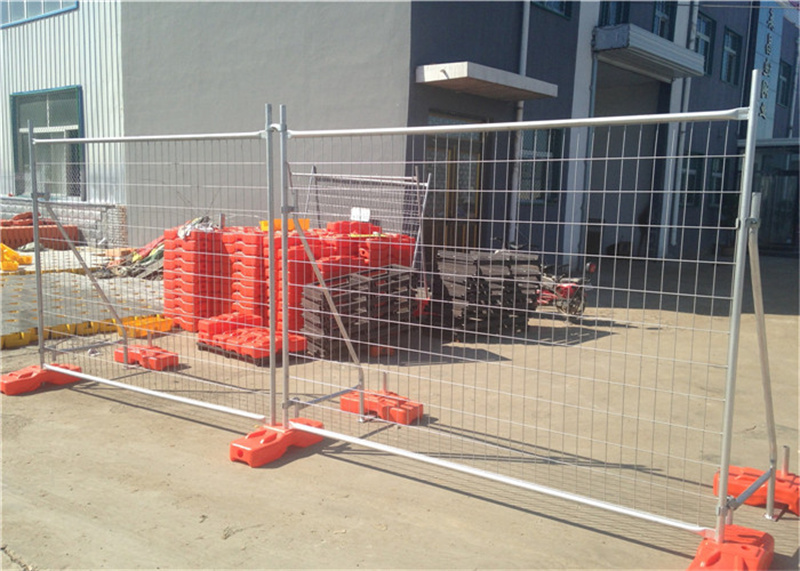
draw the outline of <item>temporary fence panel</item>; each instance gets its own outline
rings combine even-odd
[[[735,149],[713,147],[719,136],[740,129],[747,112],[732,110],[715,114],[636,117],[531,123],[442,126],[386,130],[294,131],[279,124],[286,163],[284,205],[287,219],[306,220],[305,238],[285,249],[317,263],[325,275],[288,273],[290,332],[306,337],[307,350],[284,369],[295,415],[321,421],[325,429],[300,428],[695,531],[714,525],[716,499],[709,485],[719,468],[731,336],[733,260],[726,248],[734,244],[741,154]],[[330,241],[332,231],[350,233],[350,241]],[[518,168],[513,154],[518,136],[522,153]],[[320,197],[338,208],[317,208]]]
[[[268,426],[341,439],[549,494],[697,532],[713,528],[719,502],[711,488],[715,473],[729,461],[729,430],[745,250],[736,220],[744,217],[748,156],[716,144],[747,124],[747,108],[695,114],[346,131],[292,131],[284,115],[274,124],[268,107],[265,132],[220,135],[35,141],[33,187],[46,188],[48,174],[64,171],[64,163],[45,164],[47,157],[112,157],[106,173],[98,160],[87,166],[79,196],[108,196],[122,223],[96,244],[86,245],[63,203],[57,216],[47,195],[34,201],[39,227],[56,226],[52,244],[38,238],[36,283],[42,363],[65,362],[82,367],[80,377],[265,421]],[[82,149],[79,153],[37,152],[60,144]],[[271,440],[259,431],[253,438],[263,444]]]
[[[269,213],[266,146],[260,132],[192,136],[54,140],[34,141],[35,182],[40,190],[50,187],[50,174],[58,178],[65,167],[63,161],[47,162],[50,157],[93,157],[75,196],[93,196],[95,202],[106,203],[117,224],[95,229],[93,242],[87,241],[87,227],[95,222],[85,220],[81,202],[59,202],[57,212],[45,191],[36,200],[40,234],[47,228],[47,239],[41,237],[37,280],[40,291],[39,317],[43,331],[42,359],[45,364],[64,362],[80,366],[84,377],[260,420],[267,418],[274,396],[269,389],[269,338],[263,326],[268,318],[268,301],[264,294],[264,235],[259,226]],[[228,334],[227,344],[207,342],[212,335]],[[242,328],[252,328],[249,340],[231,334]],[[68,147],[79,152],[52,152],[56,147]],[[113,157],[106,165],[97,157]]]

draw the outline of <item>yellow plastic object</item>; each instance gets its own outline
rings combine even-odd
[[[76,335],[83,336],[93,335],[100,332],[100,324],[96,322],[84,322],[82,323],[76,324],[75,333]]]
[[[37,329],[33,328],[26,331],[7,334],[0,337],[0,348],[5,349],[11,349],[25,346],[38,341]]]
[[[122,326],[117,326],[117,331],[121,336],[123,327],[129,337],[140,338],[146,337],[150,334],[167,332],[171,330],[174,324],[172,319],[156,315],[156,316],[126,318],[122,319]]]
[[[310,229],[310,219],[298,219],[300,227],[303,231]],[[260,221],[260,226],[262,231],[269,231],[269,224],[267,220]],[[281,219],[275,219],[274,222],[275,230],[279,232],[282,228]],[[296,227],[293,219],[288,219],[288,231],[293,231]]]
[[[99,333],[112,333],[118,331],[118,327],[114,319],[111,319],[98,322],[93,322],[97,325]]]
[[[4,271],[16,271],[20,265],[28,265],[32,263],[32,256],[21,255],[11,248],[4,244],[0,244],[0,251],[1,255],[0,262],[0,268]]]

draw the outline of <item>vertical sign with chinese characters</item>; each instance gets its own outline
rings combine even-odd
[[[758,27],[755,54],[755,65],[759,72],[758,99],[756,103],[760,120],[758,126],[758,138],[772,138],[776,101],[783,20],[780,10],[775,2],[762,2],[759,12]]]

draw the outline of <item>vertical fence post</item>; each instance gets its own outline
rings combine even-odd
[[[282,338],[282,358],[283,384],[282,388],[283,406],[282,423],[285,427],[289,425],[289,406],[290,402],[289,391],[290,378],[289,363],[289,330],[288,326],[289,304],[289,285],[287,263],[289,258],[288,251],[288,216],[293,207],[290,203],[288,172],[288,137],[285,105],[281,105],[279,110],[280,154],[280,167],[281,203],[282,260],[283,266],[281,274],[282,301],[280,310],[283,317]],[[271,268],[274,260],[271,260]]]
[[[277,365],[275,352],[277,332],[276,284],[277,278],[275,235],[275,200],[273,168],[274,152],[272,129],[272,106],[268,103],[265,108],[266,165],[268,225],[268,256],[269,260],[268,277],[268,312],[270,355],[269,359],[270,395],[269,425],[273,426],[277,424]]]
[[[39,233],[39,197],[37,180],[36,149],[33,138],[33,124],[29,119],[27,126],[29,159],[31,175],[31,187],[33,227],[35,271],[36,281],[37,319],[37,327],[39,366],[44,367],[45,362],[44,313],[41,257],[41,245]]]
[[[724,543],[725,527],[732,513],[728,503],[728,485],[731,454],[731,439],[733,423],[734,403],[737,371],[739,338],[748,238],[747,221],[750,213],[757,121],[756,105],[757,98],[758,70],[753,70],[751,77],[751,86],[749,104],[747,115],[747,132],[742,172],[740,198],[735,251],[732,299],[730,313],[730,323],[726,381],[722,435],[716,529],[716,543]]]

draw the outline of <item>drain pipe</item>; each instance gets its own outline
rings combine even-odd
[[[506,239],[506,245],[517,243],[518,233],[520,177],[523,140],[523,135],[522,131],[516,131],[515,134],[511,183],[511,193],[508,218],[510,222]],[[526,1],[522,3],[523,7],[522,22],[520,36],[519,74],[523,76],[527,76],[527,60],[530,23],[530,2]],[[524,121],[524,99],[516,102],[516,122]]]

